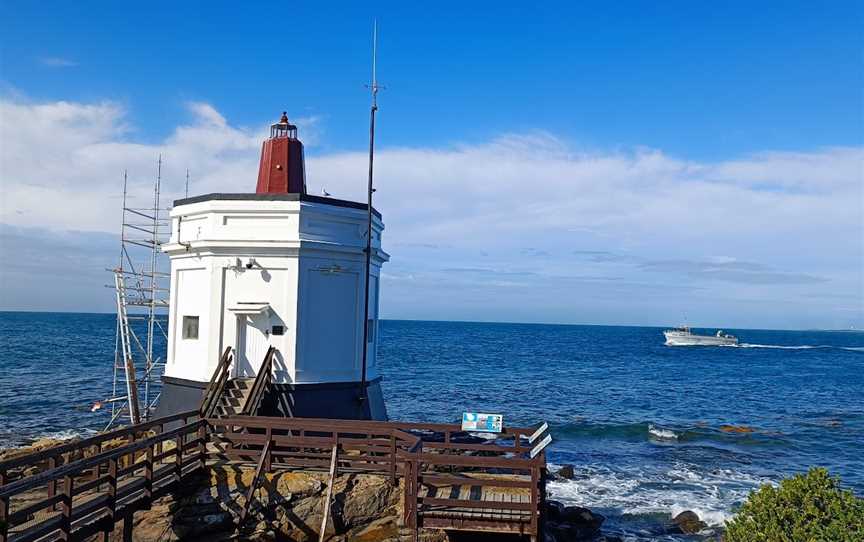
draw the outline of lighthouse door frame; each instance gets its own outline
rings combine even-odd
[[[236,314],[235,362],[232,371],[232,378],[252,378],[256,376],[267,349],[270,345],[270,318],[268,312],[256,314]]]

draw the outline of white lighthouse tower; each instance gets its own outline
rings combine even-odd
[[[367,204],[306,194],[303,146],[284,113],[263,145],[256,193],[213,193],[175,201],[171,212],[172,230],[170,242],[163,246],[171,261],[171,280],[168,350],[157,416],[197,408],[226,347],[234,350],[230,379],[251,379],[257,375],[269,347],[275,347],[266,411],[259,414],[354,419],[387,419],[376,364],[377,329],[381,266],[389,257],[381,248],[382,216],[373,209],[369,288],[366,292],[366,264]],[[364,345],[364,302],[369,295],[369,327]]]

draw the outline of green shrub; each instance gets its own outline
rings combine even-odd
[[[724,541],[729,542],[859,542],[864,541],[864,499],[858,498],[851,491],[839,489],[839,479],[830,477],[824,468],[812,468],[805,474],[800,474],[782,481],[778,488],[766,484],[756,491],[752,492],[735,517],[728,522]]]

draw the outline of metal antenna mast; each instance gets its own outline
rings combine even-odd
[[[188,167],[186,170],[185,195],[185,197],[188,198],[189,190],[189,183],[190,175]]]
[[[371,85],[368,86],[371,95],[369,143],[368,179],[367,196],[367,229],[365,255],[364,322],[364,328],[362,358],[362,369],[359,395],[358,399],[362,402],[366,400],[368,344],[370,332],[369,305],[369,296],[373,226],[372,200],[374,191],[373,184],[373,176],[375,125],[377,106],[377,95],[379,88],[377,81],[377,18],[373,23],[372,72]]]

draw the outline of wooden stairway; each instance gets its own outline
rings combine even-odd
[[[241,414],[253,387],[254,378],[235,378],[227,381],[223,391],[216,404],[214,412],[214,417],[221,418],[236,416]]]
[[[274,346],[270,346],[255,378],[230,378],[230,368],[233,361],[233,353],[230,347],[225,350],[204,393],[199,410],[202,418],[223,418],[243,415],[247,416],[256,415],[272,379],[273,361],[277,351]]]

